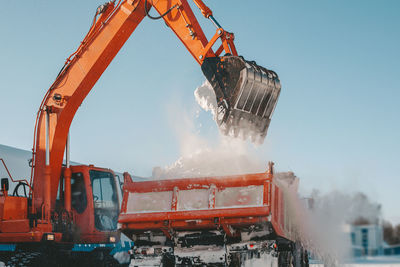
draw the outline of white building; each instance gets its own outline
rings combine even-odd
[[[351,236],[351,240],[355,256],[360,256],[367,255],[371,256],[376,255],[383,255],[384,250],[383,249],[384,245],[383,236],[383,230],[381,225],[373,224],[368,225],[352,225],[350,234]]]

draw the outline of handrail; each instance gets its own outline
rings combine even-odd
[[[5,160],[4,162],[3,158],[0,158],[1,163],[2,162],[5,169],[8,174],[8,175],[12,182],[16,183],[17,182],[25,182],[28,186],[30,190],[29,195],[33,192],[31,185],[30,185],[26,179],[15,180],[13,179],[11,174],[6,165]]]

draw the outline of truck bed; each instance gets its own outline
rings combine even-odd
[[[233,176],[209,177],[133,182],[129,174],[124,173],[124,193],[119,220],[121,230],[129,236],[140,232],[151,231],[163,232],[168,238],[175,231],[198,230],[224,230],[228,236],[234,236],[243,231],[248,232],[248,228],[265,225],[268,221],[278,235],[284,236],[284,206],[282,192],[274,182],[272,172],[246,174]]]

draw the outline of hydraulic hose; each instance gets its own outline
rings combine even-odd
[[[20,186],[23,186],[24,193],[24,197],[28,197],[27,194],[26,190],[26,186],[30,187],[29,186],[27,183],[23,182],[19,182],[15,188],[12,195],[15,196],[20,197],[18,193],[18,190]]]
[[[170,8],[163,14],[159,16],[154,17],[149,14],[149,9],[148,11],[147,6],[148,0],[145,0],[145,1],[144,5],[145,4],[144,8],[146,16],[148,16],[150,19],[157,20],[162,18],[172,11],[176,6],[179,6],[176,4]]]

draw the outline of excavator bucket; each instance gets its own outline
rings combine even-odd
[[[280,81],[276,73],[258,65],[253,61],[246,61],[241,57],[228,55],[221,57],[214,57],[206,58],[201,67],[204,74],[213,88],[215,92],[218,107],[216,116],[216,120],[223,134],[228,135],[238,136],[244,139],[251,138],[252,142],[263,144],[270,123],[271,117],[276,105],[281,89]]]

